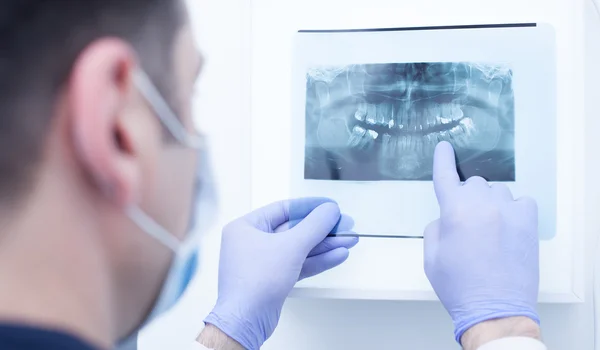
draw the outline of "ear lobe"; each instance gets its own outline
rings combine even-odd
[[[67,91],[68,99],[70,135],[72,136],[75,154],[84,170],[97,184],[117,205],[124,206],[134,201],[140,185],[141,164],[132,137],[123,126],[122,119],[132,98],[132,88],[131,77],[135,61],[134,51],[123,41],[112,39],[105,39],[94,43],[84,50],[75,64]]]

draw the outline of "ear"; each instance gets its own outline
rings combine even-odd
[[[132,73],[137,63],[134,50],[124,42],[116,39],[102,39],[92,44],[82,52],[73,69],[67,93],[70,129],[76,154],[85,171],[110,198],[120,207],[137,200],[141,185],[142,166],[136,136],[135,127],[125,114],[133,112],[129,108],[134,97],[132,82]]]

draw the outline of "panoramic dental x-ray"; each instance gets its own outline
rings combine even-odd
[[[376,181],[430,181],[432,176],[432,160],[436,143],[445,140],[453,144],[456,150],[458,165],[462,179],[477,175],[492,181],[515,181],[514,140],[514,94],[512,86],[513,71],[506,65],[468,62],[434,62],[426,63],[358,64],[341,66],[311,67],[306,74],[306,106],[305,179],[314,180]]]

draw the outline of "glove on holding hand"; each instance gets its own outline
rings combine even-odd
[[[325,237],[336,230],[342,231],[351,229],[352,223],[350,219],[341,215],[338,205],[329,199],[323,198],[303,198],[271,204],[231,223],[224,228],[223,233],[220,260],[218,298],[217,304],[205,322],[215,326],[249,350],[257,350],[272,334],[278,323],[284,302],[293,288],[297,281],[319,274],[343,263],[348,257],[350,248],[358,243],[358,237]]]

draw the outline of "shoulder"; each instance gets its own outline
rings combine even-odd
[[[15,324],[0,324],[0,348],[36,350],[98,350],[97,348],[74,336],[63,332]]]

